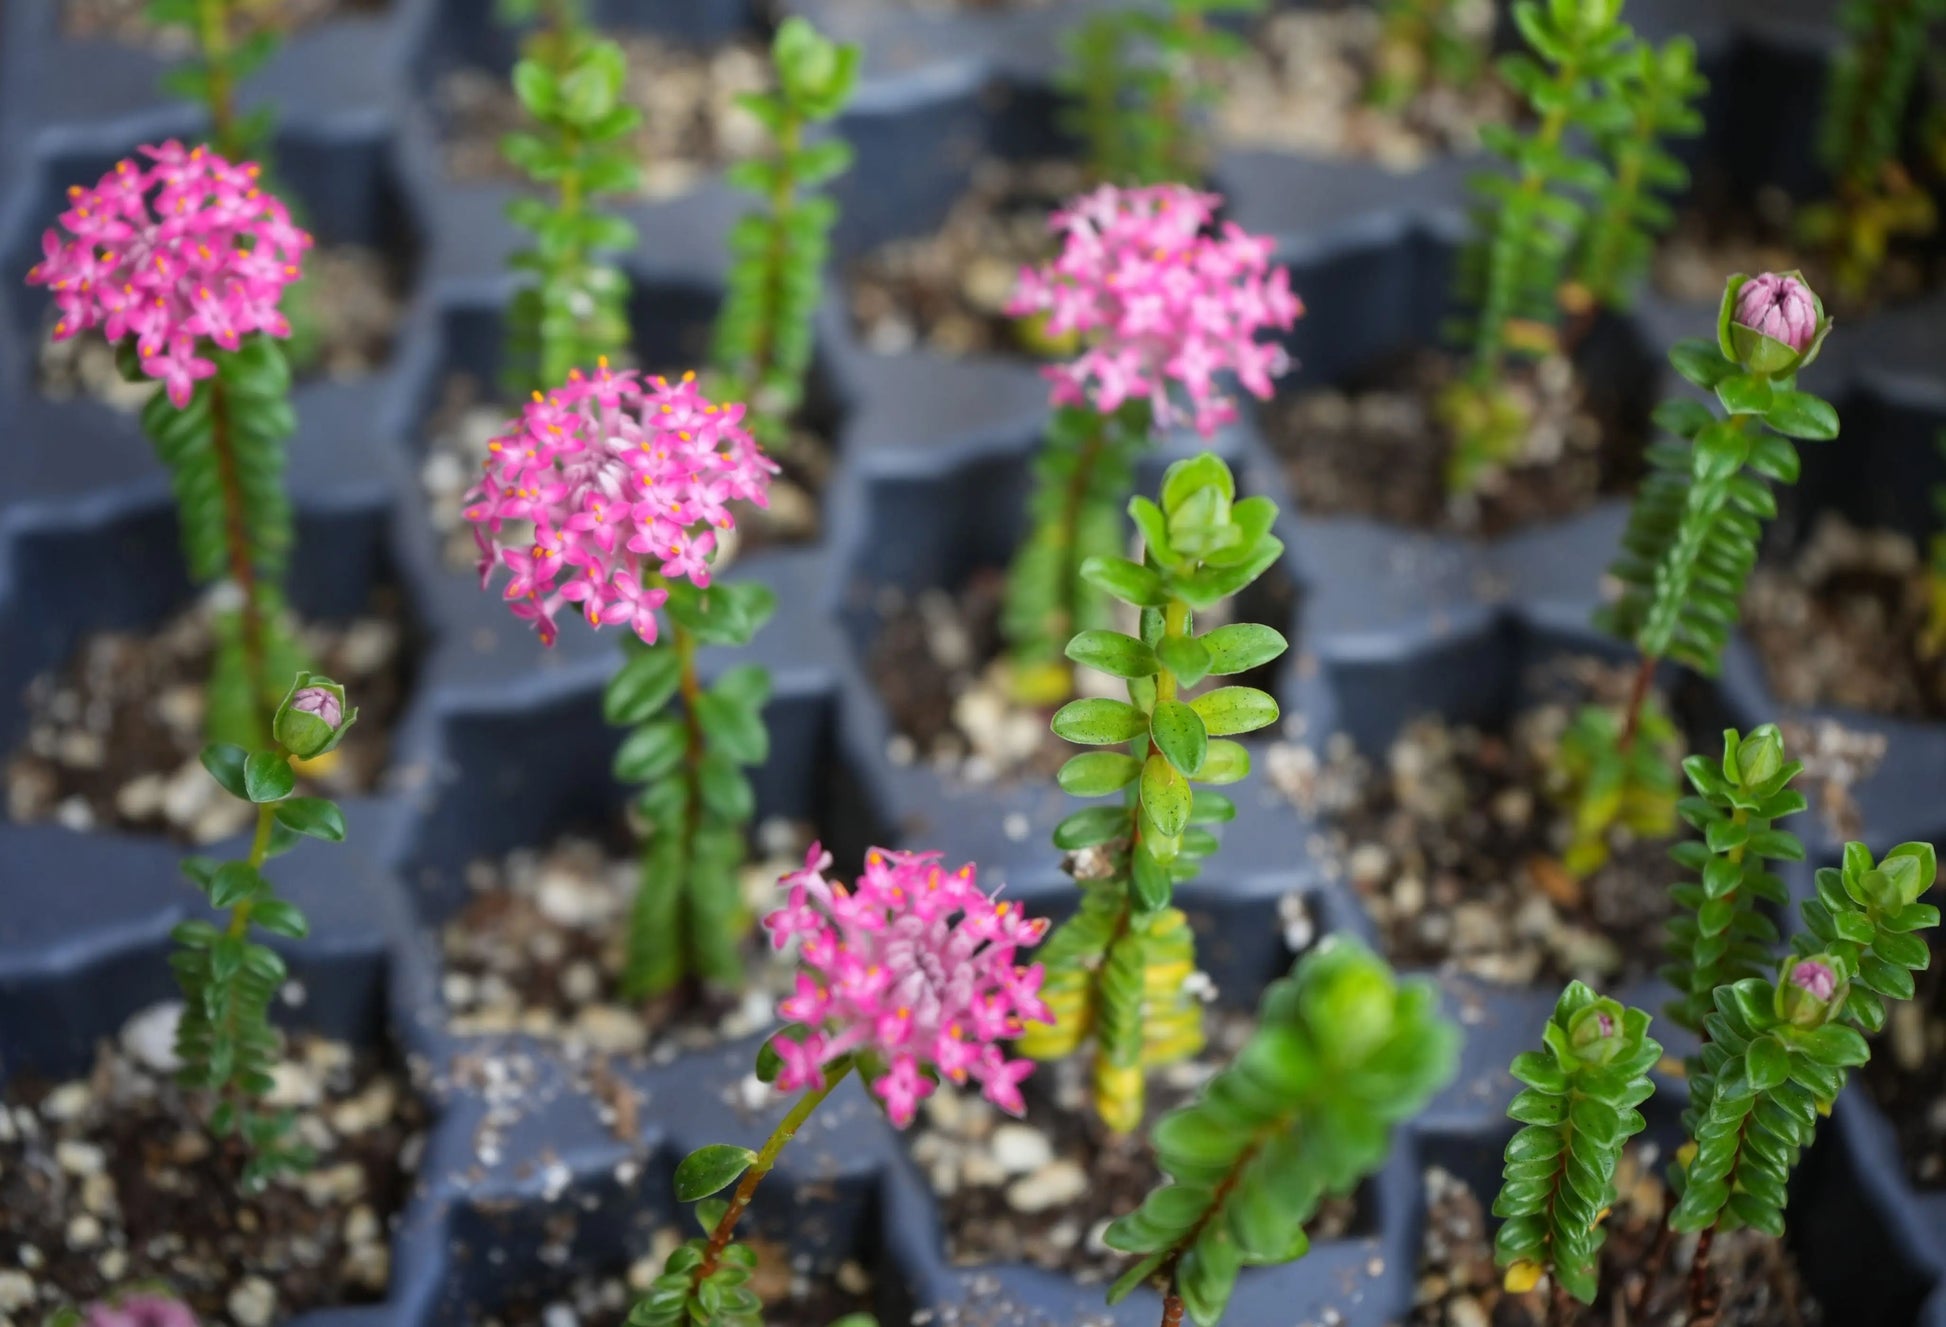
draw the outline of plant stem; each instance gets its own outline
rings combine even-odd
[[[1548,1319],[1550,1327],[1572,1327],[1575,1315],[1575,1305],[1572,1298],[1557,1278],[1552,1278]]]
[[[1624,713],[1623,727],[1618,742],[1619,751],[1624,755],[1630,752],[1640,728],[1642,715],[1653,684],[1654,677],[1659,660],[1645,654],[1641,659],[1634,677]]]
[[[806,1093],[780,1121],[739,1183],[730,1202],[712,1233],[702,1261],[694,1271],[692,1284],[699,1286],[717,1269],[723,1252],[730,1244],[735,1227],[762,1180],[772,1169],[779,1154],[814,1111],[851,1071],[851,1065],[847,1063],[827,1073],[823,1082]]]
[[[766,412],[772,404],[764,399],[764,382],[773,368],[788,260],[788,222],[796,204],[796,182],[793,164],[801,145],[803,122],[797,114],[787,111],[783,125],[778,134],[778,166],[770,195],[771,215],[767,251],[764,308],[755,332],[755,341],[740,372],[742,392],[759,401]],[[776,437],[784,438],[783,420],[777,420]]]
[[[1697,1243],[1688,1278],[1688,1322],[1696,1327],[1702,1327],[1714,1311],[1716,1295],[1710,1271],[1710,1256],[1716,1231],[1713,1227],[1702,1232]]]
[[[230,422],[221,377],[210,379],[210,440],[217,467],[230,575],[241,595],[239,618],[246,684],[250,689],[250,708],[253,718],[261,722],[261,734],[268,735],[271,712],[267,656],[265,615],[249,537],[247,517],[238,464],[230,433]]]
[[[1484,287],[1486,296],[1480,320],[1475,354],[1469,377],[1474,386],[1485,389],[1500,373],[1505,351],[1505,324],[1511,312],[1506,297],[1516,276],[1512,268],[1526,258],[1519,245],[1508,242],[1508,227],[1533,224],[1532,203],[1545,187],[1547,178],[1544,172],[1530,166],[1520,178],[1518,193],[1503,204],[1488,252],[1489,269]],[[1563,62],[1554,78],[1555,108],[1544,114],[1533,142],[1544,151],[1536,155],[1551,155],[1566,132],[1574,86],[1582,76],[1578,52],[1575,57]]]
[[[1163,1312],[1160,1327],[1180,1327],[1184,1314],[1184,1304],[1172,1283],[1163,1295]]]
[[[234,161],[243,145],[236,141],[235,92],[230,64],[231,46],[227,0],[199,0],[197,12],[199,35],[207,81],[207,95],[213,139],[218,152]]]
[[[266,861],[275,822],[275,804],[263,803],[258,806],[255,830],[247,859],[248,866],[259,870]],[[240,940],[247,933],[252,907],[252,900],[246,898],[234,907],[227,930],[228,937]]]
[[[697,640],[691,630],[672,623],[673,642],[680,664],[678,689],[682,701],[686,740],[685,763],[689,784],[686,806],[682,860],[692,869],[695,844],[701,828],[702,810],[701,772],[707,753],[707,740],[699,715],[699,704],[703,693],[696,665]],[[671,882],[679,890],[677,935],[687,937],[696,923],[696,910],[691,906],[686,881]],[[689,962],[685,961],[679,966],[686,971]]]
[[[1047,638],[1057,640],[1072,634],[1077,626],[1080,592],[1078,587],[1080,559],[1078,553],[1080,520],[1095,471],[1105,445],[1109,422],[1104,416],[1095,415],[1093,428],[1077,454],[1073,473],[1068,477],[1059,524],[1049,533],[1061,551],[1060,605],[1066,621],[1053,625]],[[1072,666],[1066,667],[1071,689]]]

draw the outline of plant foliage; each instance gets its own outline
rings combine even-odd
[[[1635,1108],[1654,1094],[1648,1074],[1661,1055],[1661,1046],[1647,1035],[1649,1015],[1597,994],[1579,981],[1568,984],[1543,1032],[1544,1053],[1523,1052],[1513,1060],[1511,1075],[1525,1086],[1509,1105],[1508,1115],[1523,1126],[1506,1145],[1502,1187],[1492,1210],[1503,1221],[1495,1240],[1496,1262],[1503,1267],[1550,1275],[1577,1300],[1592,1304],[1597,1289],[1599,1252],[1607,1236],[1601,1220],[1617,1197],[1614,1176],[1625,1145],[1647,1123]]]
[[[1163,1117],[1151,1137],[1165,1181],[1136,1211],[1110,1224],[1103,1241],[1140,1259],[1109,1291],[1111,1305],[1151,1279],[1179,1298],[1196,1324],[1209,1327],[1221,1318],[1241,1267],[1289,1262],[1307,1252],[1306,1225],[1325,1198],[1349,1193],[1387,1157],[1392,1128],[1416,1115],[1456,1071],[1460,1031],[1438,1012],[1438,988],[1427,980],[1398,981],[1383,962],[1359,945],[1332,939],[1298,960],[1290,976],[1272,984],[1262,1001],[1256,1030],[1234,1062],[1211,1080],[1194,1102]]]
[[[1069,703],[1054,715],[1052,730],[1070,742],[1096,749],[1070,759],[1058,775],[1063,790],[1083,798],[1120,798],[1074,812],[1055,829],[1055,846],[1079,854],[1076,877],[1083,894],[1077,913],[1054,933],[1041,954],[1047,975],[1043,995],[1058,1020],[1052,1028],[1030,1027],[1021,1048],[1036,1059],[1066,1055],[1091,1033],[1096,1040],[1095,1107],[1109,1127],[1127,1133],[1142,1119],[1145,1069],[1193,1054],[1202,1044],[1200,1009],[1183,985],[1193,968],[1192,938],[1182,913],[1171,905],[1174,883],[1193,877],[1218,844],[1209,827],[1235,818],[1236,806],[1213,787],[1236,782],[1249,773],[1249,752],[1232,738],[1275,723],[1279,707],[1269,694],[1248,686],[1222,685],[1190,695],[1206,679],[1234,676],[1275,659],[1288,647],[1283,635],[1268,626],[1239,622],[1197,634],[1193,617],[1236,595],[1276,563],[1284,545],[1270,532],[1276,509],[1267,498],[1236,498],[1234,477],[1220,457],[1205,452],[1168,468],[1158,504],[1138,496],[1129,508],[1146,546],[1145,561],[1093,556],[1081,568],[1085,579],[1141,614],[1138,637],[1100,628],[1080,631],[1067,646],[1070,659],[1126,680],[1128,699],[1087,698]]]
[[[1381,108],[1396,110],[1409,104],[1428,86],[1439,85],[1467,89],[1476,83],[1486,67],[1488,31],[1470,31],[1463,0],[1384,0],[1380,7],[1382,34],[1374,74],[1368,89],[1369,100]]]
[[[698,676],[696,656],[699,645],[746,646],[775,610],[775,594],[760,583],[718,583],[702,590],[687,580],[666,579],[669,637],[652,646],[625,635],[626,661],[605,689],[606,720],[628,730],[614,759],[614,774],[625,783],[642,786],[634,804],[646,829],[640,880],[628,926],[622,990],[633,999],[665,994],[689,979],[738,988],[744,976],[737,946],[750,921],[740,895],[739,872],[746,855],[746,829],[754,810],[754,792],[743,770],[765,761],[770,741],[762,713],[771,693],[768,673],[755,664],[732,667],[706,689]]]
[[[832,137],[806,143],[806,132],[841,115],[856,83],[859,47],[828,41],[803,18],[791,17],[778,26],[772,53],[777,91],[742,95],[737,103],[756,117],[770,135],[770,152],[731,167],[729,183],[761,200],[761,206],[742,217],[729,232],[731,264],[725,301],[714,330],[712,362],[721,379],[717,395],[751,404],[750,426],[760,442],[774,449],[786,442],[785,424],[802,404],[813,347],[813,321],[821,293],[821,277],[838,208],[828,194],[813,192],[848,169],[853,158],[848,144]]]

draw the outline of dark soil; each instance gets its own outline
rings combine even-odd
[[[901,743],[893,756],[906,764],[916,755],[977,782],[1010,775],[1049,781],[1074,749],[1048,729],[1049,713],[1014,703],[999,659],[1005,654],[999,621],[1006,583],[1003,571],[977,571],[957,594],[930,590],[911,597],[891,592],[884,594],[880,630],[871,647],[867,665]]]
[[[444,555],[449,566],[470,571],[477,567],[478,553],[472,526],[464,517],[465,494],[478,480],[492,439],[502,432],[512,414],[480,380],[471,374],[453,373],[446,378],[440,400],[425,425],[430,442],[420,472],[434,528],[441,535]],[[736,509],[737,529],[719,542],[748,553],[764,547],[800,545],[816,540],[822,522],[822,495],[836,462],[828,428],[807,424],[791,428],[789,450],[773,457],[783,469],[772,481],[767,509],[740,503]],[[728,566],[729,558],[719,551],[717,566]]]
[[[745,1240],[758,1253],[758,1264],[750,1284],[763,1302],[762,1320],[767,1327],[832,1327],[847,1315],[872,1311],[871,1272],[853,1260],[836,1267],[805,1272],[794,1267],[790,1249],[763,1239]],[[521,1299],[480,1320],[479,1327],[530,1327],[557,1322],[548,1312],[557,1306],[569,1309],[574,1327],[623,1327],[633,1303],[660,1268],[668,1250],[676,1246],[688,1233],[667,1229],[657,1232],[655,1248],[622,1276],[578,1278],[563,1294],[550,1301]]]
[[[27,690],[27,738],[6,764],[9,815],[17,821],[55,819],[75,830],[109,826],[122,830],[165,833],[183,842],[208,843],[243,829],[252,808],[223,792],[200,765],[206,687],[213,651],[208,610],[200,606],[180,614],[151,635],[108,631],[87,637],[59,671],[37,677]],[[301,775],[299,788],[329,794],[369,793],[377,786],[388,762],[392,726],[406,701],[411,667],[401,593],[389,585],[373,592],[369,614],[349,623],[309,625],[300,630],[301,644],[318,669],[342,683],[359,710],[358,720],[323,768]]]
[[[955,202],[941,227],[928,235],[889,242],[854,261],[845,274],[848,305],[860,342],[879,353],[901,353],[919,345],[940,355],[1035,354],[1036,346],[1020,324],[1003,313],[1022,267],[1042,263],[1058,251],[1058,239],[1047,227],[1051,212],[1085,188],[1087,181],[1078,163],[1062,160],[1019,162],[990,159],[975,166],[968,190]]]
[[[473,898],[441,931],[445,968],[442,986],[456,1034],[520,1033],[559,1041],[574,1050],[600,1054],[647,1054],[660,1060],[765,1030],[773,1021],[773,1001],[790,989],[790,973],[753,932],[746,990],[740,997],[713,991],[691,999],[666,998],[646,1008],[619,995],[630,904],[638,884],[637,858],[619,832],[611,845],[584,838],[564,838],[544,849],[518,851],[501,860],[476,862],[467,872]],[[779,822],[761,828],[758,837],[778,848],[772,859],[753,862],[744,871],[745,893],[757,915],[776,899],[775,881],[800,863],[806,837],[796,827]]]
[[[318,246],[305,257],[305,278],[286,295],[284,307],[292,319],[295,334],[283,344],[297,381],[351,381],[378,370],[389,356],[403,308],[406,279],[403,263],[371,249],[353,245]],[[161,385],[154,380],[130,383],[119,374],[115,349],[98,335],[88,334],[57,343],[50,338],[58,313],[50,307],[39,351],[36,389],[51,400],[67,400],[82,396],[131,412],[139,410]]]
[[[1570,362],[1557,358],[1521,371],[1513,386],[1531,402],[1534,422],[1520,455],[1502,471],[1484,478],[1477,493],[1456,501],[1448,495],[1444,474],[1451,444],[1434,415],[1434,398],[1456,371],[1454,359],[1442,352],[1422,351],[1392,361],[1338,389],[1298,391],[1276,399],[1261,411],[1267,438],[1285,463],[1299,510],[1310,516],[1358,516],[1416,529],[1491,535],[1575,514],[1601,498],[1630,491],[1641,474],[1645,424],[1629,420],[1627,410],[1596,403]]]
[[[1917,974],[1915,999],[1890,1003],[1887,1027],[1862,1075],[1868,1091],[1893,1124],[1912,1181],[1931,1190],[1946,1186],[1946,958],[1940,951],[1946,944],[1936,929],[1924,933],[1933,952],[1932,967]]]
[[[1135,1209],[1161,1179],[1147,1138],[1160,1116],[1191,1099],[1204,1083],[1235,1056],[1254,1028],[1250,1013],[1238,1010],[1211,1010],[1207,1016],[1210,1044],[1198,1057],[1152,1076],[1144,1125],[1125,1139],[1106,1136],[1087,1105],[1087,1057],[1070,1057],[1039,1068],[1023,1085],[1029,1112],[1016,1122],[974,1095],[942,1091],[929,1099],[911,1140],[911,1154],[939,1195],[950,1260],[963,1267],[1026,1262],[1086,1283],[1110,1280],[1127,1268],[1128,1258],[1103,1246],[1099,1236],[1111,1220]],[[1337,1239],[1361,1232],[1370,1222],[1356,1198],[1327,1200],[1309,1229],[1313,1240]]]
[[[180,57],[195,51],[195,40],[188,28],[172,24],[158,27],[146,18],[149,0],[64,0],[60,20],[64,35],[79,38],[105,38],[131,45],[148,47],[163,56]],[[250,29],[286,34],[338,18],[382,13],[389,8],[388,0],[255,0],[238,8],[250,17]]]
[[[104,1045],[88,1078],[60,1086],[11,1084],[0,1117],[0,1245],[38,1285],[42,1304],[83,1302],[145,1280],[165,1283],[207,1322],[280,1322],[312,1308],[381,1301],[390,1277],[389,1224],[407,1194],[425,1121],[421,1104],[399,1076],[341,1044],[301,1035],[291,1041],[276,1096],[297,1111],[296,1129],[319,1153],[311,1171],[275,1181],[259,1196],[241,1194],[242,1159],[231,1144],[209,1138],[199,1108],[165,1074],[128,1051]]]
[[[1770,685],[1778,700],[1791,707],[1835,707],[1904,718],[1935,720],[1946,717],[1946,652],[1928,657],[1923,640],[1928,620],[1929,575],[1921,552],[1909,537],[1889,531],[1859,531],[1833,516],[1819,522],[1804,548],[1785,565],[1761,567],[1753,576],[1743,604],[1743,626],[1762,658]]]
[[[1418,1271],[1418,1302],[1405,1327],[1542,1327],[1548,1323],[1548,1285],[1521,1295],[1506,1293],[1493,1259],[1492,1228],[1484,1199],[1448,1173],[1434,1167],[1426,1172],[1427,1221]],[[1620,1198],[1608,1221],[1608,1237],[1601,1254],[1600,1293],[1594,1306],[1576,1309],[1570,1321],[1578,1327],[1625,1323],[1630,1327],[1686,1327],[1686,1297],[1692,1239],[1678,1240],[1670,1249],[1651,1285],[1643,1277],[1654,1253],[1667,1194],[1647,1154],[1632,1148],[1623,1158],[1617,1177]],[[1787,1245],[1752,1229],[1716,1237],[1710,1263],[1722,1295],[1722,1310],[1712,1327],[1817,1327],[1826,1317],[1802,1283]]]
[[[664,199],[685,193],[729,163],[761,152],[767,139],[759,122],[734,103],[738,95],[768,90],[771,79],[768,49],[751,37],[704,50],[680,45],[641,30],[609,33],[622,47],[628,69],[623,96],[642,111],[642,121],[629,144],[642,172],[642,195]],[[500,147],[505,134],[527,130],[531,123],[503,71],[463,66],[443,75],[434,91],[444,127],[446,170],[458,180],[521,180],[525,177],[505,160]]]
[[[1407,725],[1379,765],[1357,754],[1343,738],[1333,738],[1322,765],[1308,749],[1286,747],[1270,753],[1271,776],[1299,805],[1326,818],[1325,855],[1351,882],[1377,926],[1387,958],[1404,968],[1452,970],[1501,985],[1555,987],[1574,977],[1604,988],[1646,975],[1660,964],[1672,871],[1666,842],[1635,840],[1619,828],[1611,838],[1612,859],[1586,880],[1575,882],[1558,865],[1569,818],[1547,792],[1559,735],[1588,700],[1619,704],[1632,671],[1581,658],[1559,662],[1541,679],[1545,699],[1519,714],[1507,731],[1484,732],[1428,717]]]
[[[1799,269],[1833,315],[1847,319],[1946,289],[1946,249],[1937,234],[1931,237],[1902,237],[1895,241],[1869,289],[1855,299],[1838,290],[1825,255],[1798,239],[1797,205],[1779,189],[1766,188],[1749,197],[1728,197],[1722,188],[1705,186],[1694,195],[1695,203],[1681,213],[1672,232],[1659,244],[1652,276],[1656,287],[1669,298],[1714,306],[1719,302],[1727,279],[1733,274]]]

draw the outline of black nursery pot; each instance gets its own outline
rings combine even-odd
[[[395,585],[405,606],[412,683],[380,792],[351,802],[349,846],[309,845],[276,868],[314,930],[287,950],[306,999],[286,1020],[384,1052],[410,1069],[432,1131],[391,1237],[392,1282],[381,1304],[303,1314],[302,1327],[424,1327],[537,1317],[585,1275],[620,1276],[664,1227],[684,1227],[669,1181],[680,1156],[707,1142],[759,1143],[781,1109],[749,1090],[755,1040],[598,1067],[531,1037],[455,1035],[443,993],[438,929],[465,900],[470,863],[613,823],[626,794],[608,772],[618,735],[600,722],[599,690],[619,657],[612,640],[570,624],[551,653],[442,556],[420,487],[428,413],[449,371],[493,372],[511,233],[496,211],[503,190],[443,186],[430,75],[458,61],[500,66],[512,53],[475,0],[395,0],[390,10],[305,32],[251,90],[283,106],[280,165],[322,233],[377,243],[404,263],[406,307],[388,361],[365,380],[301,386],[291,471],[301,534],[292,593],[307,615],[350,613],[374,583]],[[819,379],[839,436],[818,544],[758,551],[730,573],[771,582],[781,607],[752,650],[775,674],[772,759],[756,774],[760,813],[812,822],[848,871],[868,844],[941,849],[1040,913],[1063,915],[1075,898],[1046,836],[1069,802],[1049,785],[963,785],[888,758],[891,723],[866,667],[876,590],[950,589],[1011,554],[1046,387],[1025,362],[866,354],[834,296],[821,319]],[[1315,744],[1342,730],[1372,756],[1418,714],[1492,725],[1520,703],[1523,664],[1548,651],[1603,648],[1585,625],[1623,519],[1618,503],[1492,541],[1419,534],[1292,510],[1279,465],[1249,422],[1219,440],[1247,488],[1279,499],[1288,551],[1261,609],[1295,644],[1274,682],[1292,735]],[[0,746],[20,738],[23,688],[94,630],[153,628],[188,601],[163,477],[132,421],[100,405],[46,401],[34,387],[39,292],[0,298]],[[1093,0],[944,16],[893,0],[792,0],[785,6],[870,45],[865,82],[843,126],[859,162],[842,184],[838,259],[938,225],[982,152],[1037,148],[1057,38]],[[85,1072],[95,1044],[170,990],[165,934],[195,901],[161,840],[0,823],[0,1086]],[[1276,237],[1310,308],[1293,339],[1300,386],[1348,382],[1386,356],[1436,337],[1470,162],[1440,161],[1413,175],[1252,153],[1226,155],[1214,171],[1236,221]],[[1160,1308],[1146,1291],[1110,1312],[1096,1288],[1029,1267],[950,1267],[936,1201],[900,1139],[854,1083],[824,1108],[759,1198],[752,1227],[823,1272],[848,1259],[866,1268],[880,1320],[1151,1324]],[[1554,991],[1440,979],[1467,1036],[1462,1070],[1367,1186],[1358,1224],[1291,1267],[1246,1272],[1227,1320],[1242,1327],[1398,1322],[1412,1304],[1429,1164],[1490,1187],[1507,1136],[1508,1060],[1535,1043]],[[1799,1173],[1791,1207],[1794,1251],[1814,1293],[1846,1321],[1946,1326],[1946,1200],[1907,1183],[1889,1126],[1859,1090],[1847,1092]],[[16,0],[0,21],[0,255],[24,270],[61,185],[192,122],[147,90],[155,59],[58,38],[54,0]],[[1841,328],[1807,384],[1838,402],[1848,433],[1810,458],[1800,496],[1922,531],[1931,433],[1946,416],[1946,308],[1935,300]],[[1311,853],[1319,829],[1257,774],[1210,873],[1181,895],[1221,1001],[1247,1008],[1296,953],[1335,933],[1375,939],[1356,894]],[[643,350],[684,351],[721,291],[721,231],[740,205],[718,180],[668,204],[631,206],[645,243],[630,259]],[[1711,72],[1737,88],[1793,86],[1822,65],[1832,34],[1735,7],[1636,1],[1644,32],[1694,31]],[[1856,792],[1873,846],[1941,835],[1946,726],[1887,723],[1889,758]],[[1658,348],[1707,329],[1713,312],[1650,299],[1616,328],[1593,377],[1650,400],[1676,390]],[[1698,155],[1803,190],[1809,163],[1729,98]],[[602,16],[705,41],[752,28],[752,5],[615,2]],[[1720,686],[1696,691],[1694,727],[1778,717],[1758,664],[1738,643]],[[1834,861],[1839,846],[1807,822],[1813,858]],[[1665,995],[1649,983],[1625,994],[1652,1009]],[[639,1108],[618,1117],[617,1085]]]

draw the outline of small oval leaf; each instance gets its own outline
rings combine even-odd
[[[695,1202],[720,1191],[736,1181],[756,1159],[756,1153],[746,1148],[723,1144],[709,1144],[691,1153],[677,1167],[674,1183],[678,1201]]]

